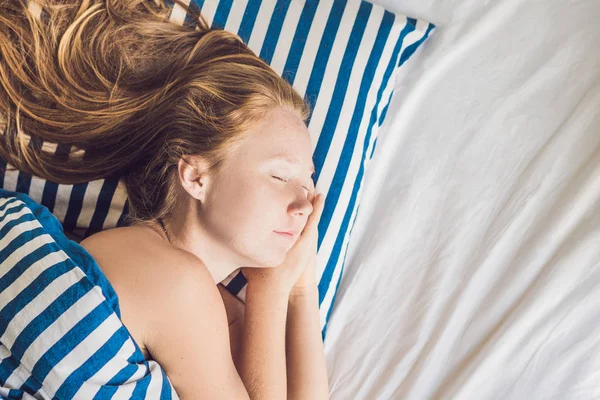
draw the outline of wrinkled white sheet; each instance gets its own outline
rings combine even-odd
[[[325,344],[332,399],[527,399],[600,399],[600,0],[375,0],[386,8],[434,22],[439,29],[406,65],[407,72],[398,78],[396,92],[367,175],[361,203],[350,244],[344,275],[328,328]]]

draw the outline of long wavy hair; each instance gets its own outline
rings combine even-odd
[[[241,139],[273,108],[280,107],[297,112],[306,125],[311,107],[292,87],[262,60],[236,35],[220,29],[210,29],[202,16],[180,3],[198,22],[197,29],[169,22],[170,8],[160,0],[0,0],[0,157],[20,171],[58,183],[72,184],[110,177],[124,177],[129,201],[128,223],[164,218],[172,212],[176,203],[177,165],[182,156],[201,155],[208,163],[210,172],[218,172],[223,165],[228,148]]]

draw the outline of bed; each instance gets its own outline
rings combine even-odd
[[[465,0],[376,0],[383,7],[433,22],[439,29],[409,62],[398,82],[365,182],[363,196],[350,242],[343,275],[325,341],[332,399],[600,399],[600,142],[600,3],[596,0],[507,0],[487,1]]]

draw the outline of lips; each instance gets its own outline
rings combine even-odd
[[[291,239],[295,239],[296,235],[297,234],[293,231],[273,231],[283,237],[286,237]]]

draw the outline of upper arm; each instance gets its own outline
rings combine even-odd
[[[152,289],[156,292],[147,308],[149,325],[146,336],[146,345],[153,359],[157,361],[165,371],[181,399],[199,398],[224,399],[250,399],[233,362],[230,347],[229,330],[226,312],[221,296],[209,272],[201,261],[185,258],[179,266],[170,266],[163,276],[158,276],[157,285]]]

